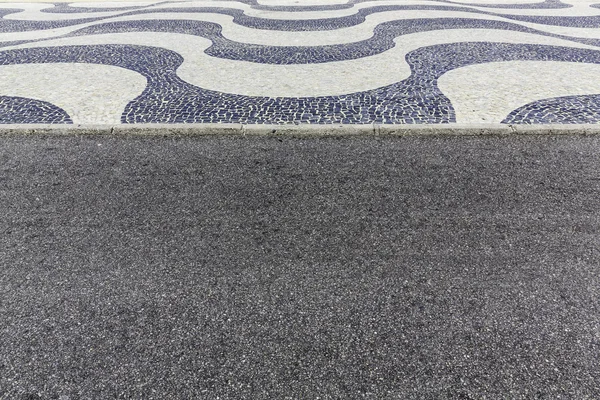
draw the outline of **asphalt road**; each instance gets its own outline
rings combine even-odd
[[[251,137],[151,138],[3,136],[0,141],[0,399],[288,399],[401,399],[600,398],[600,137],[267,138]]]

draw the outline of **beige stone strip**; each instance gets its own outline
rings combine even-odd
[[[577,124],[567,125],[515,125],[493,124],[442,124],[420,125],[381,125],[377,124],[355,125],[310,125],[306,124],[296,125],[252,125],[230,124],[160,124],[108,125],[47,125],[22,124],[18,125],[0,125],[0,136],[10,135],[71,136],[145,136],[161,137],[184,136],[274,136],[297,137],[317,137],[338,136],[342,137],[377,136],[496,136],[522,135],[527,136],[552,135],[600,135],[600,124],[581,125]]]

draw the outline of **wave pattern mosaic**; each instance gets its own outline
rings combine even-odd
[[[152,1],[49,3],[0,3],[0,124],[21,123],[106,124],[135,123],[370,124],[507,123],[600,123],[600,4],[600,0],[256,0],[216,1]]]

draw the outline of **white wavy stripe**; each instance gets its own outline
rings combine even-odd
[[[137,7],[144,7],[156,4],[162,1],[142,1],[134,0],[115,2],[111,1],[103,2],[94,2],[85,0],[78,3],[71,3],[67,4],[71,7],[88,8],[114,8]]]
[[[254,9],[249,6],[242,3],[232,5],[236,2],[233,2],[222,6],[244,10],[244,15],[263,18],[274,19],[305,20],[327,18],[338,18],[357,14],[361,9],[379,6],[395,5],[428,6],[436,5],[439,6],[452,6],[452,4],[428,0],[423,1],[389,0],[381,0],[379,1],[372,1],[354,4],[352,8],[336,10],[312,11],[274,11]],[[569,8],[547,9],[516,9],[467,6],[475,11],[493,12],[503,14],[534,16],[587,16],[600,15],[600,10],[589,6],[595,2],[582,1],[576,0],[565,1],[573,6]],[[170,3],[153,7],[151,9],[172,8],[185,8],[196,5],[205,7],[206,1],[188,1],[190,2]],[[224,3],[219,1],[211,3]],[[462,5],[456,6],[467,7]]]
[[[529,103],[548,98],[577,95],[600,94],[600,65],[568,62],[540,61],[510,61],[489,63],[467,66],[450,71],[438,78],[438,87],[450,100],[455,110],[457,123],[499,123],[512,111]]]
[[[257,3],[262,5],[275,6],[300,6],[319,5],[342,4],[347,4],[350,0],[258,0]],[[529,4],[542,3],[546,0],[449,0],[450,2],[474,4],[483,4],[481,5],[489,4],[496,5],[503,4],[507,5],[522,4]]]
[[[382,53],[364,58],[318,64],[286,65],[264,64],[224,59],[209,56],[203,51],[212,44],[210,40],[194,36],[168,33],[132,33],[96,35],[52,40],[9,47],[7,48],[25,48],[72,45],[109,44],[125,44],[160,47],[178,52],[185,60],[176,72],[183,80],[202,88],[222,92],[252,96],[291,97],[338,95],[368,90],[392,84],[407,78],[410,74],[410,69],[405,60],[406,53],[425,46],[471,41],[554,45],[593,49],[593,47],[552,38],[518,32],[481,29],[456,30],[425,32],[407,35],[395,40],[395,47]]]
[[[452,3],[456,3],[459,5],[463,4],[467,4],[494,5],[507,5],[530,4],[535,4],[542,3],[546,0],[446,0]]]
[[[127,11],[88,12],[82,13],[59,13],[43,12],[37,9],[27,9],[20,12],[10,14],[3,17],[3,19],[9,20],[26,21],[59,21],[74,20],[88,18],[102,18],[109,17],[121,14]],[[51,11],[47,7],[46,11]]]
[[[478,3],[491,5],[498,4],[516,4],[511,1],[509,2],[503,2],[495,0],[476,1],[466,0],[450,0],[448,1],[459,3],[469,3],[469,7],[473,8],[480,11],[487,11],[497,13],[515,15],[538,16],[589,16],[600,15],[599,10],[590,6],[594,4],[598,4],[598,0],[561,0],[561,2],[571,6],[570,8],[547,8],[549,9],[541,8],[522,9],[516,8],[512,9],[506,8],[478,7],[472,4]],[[535,3],[533,1],[526,1],[521,4]]]
[[[48,102],[62,108],[72,119],[74,124],[119,124],[125,106],[132,100],[141,94],[147,84],[147,80],[140,74],[120,67],[90,64],[72,63],[49,63],[45,64],[32,64],[6,65],[0,66],[0,95],[30,98]]]
[[[294,6],[298,7],[303,6],[311,6],[332,5],[336,5],[347,4],[349,0],[258,0],[257,3],[261,5],[272,6]]]
[[[8,3],[0,2],[0,8],[9,9],[32,10],[40,10],[54,7],[54,4],[40,3],[30,3],[32,2],[24,3]]]
[[[589,6],[595,3],[585,3],[577,1],[565,1],[563,2],[573,6],[569,8],[543,9],[544,8],[536,9],[524,9],[488,8],[472,7],[482,11],[487,10],[491,12],[514,15],[533,16],[561,16],[565,17],[570,16],[591,16],[600,15],[600,10]]]
[[[0,42],[20,40],[39,40],[62,36],[86,27],[113,22],[152,20],[188,20],[212,22],[222,26],[222,34],[225,38],[240,43],[273,46],[318,46],[354,43],[371,38],[374,34],[375,28],[380,24],[391,21],[413,19],[455,18],[481,20],[489,20],[507,22],[549,33],[558,34],[578,38],[591,38],[600,39],[600,28],[575,28],[554,26],[515,21],[504,18],[461,12],[427,11],[395,11],[378,13],[367,16],[364,22],[355,26],[328,31],[277,31],[254,29],[235,24],[231,16],[215,13],[157,13],[126,16],[118,17],[56,29],[20,32],[0,33]]]
[[[218,7],[239,10],[243,11],[245,15],[253,17],[288,20],[305,20],[325,18],[337,18],[356,14],[361,9],[369,6],[380,5],[398,4],[409,5],[429,5],[434,4],[441,5],[445,5],[445,3],[415,0],[409,2],[401,0],[387,0],[375,2],[361,3],[349,9],[322,11],[290,12],[274,11],[254,9],[248,4],[232,1],[222,1],[216,0],[212,1],[202,0],[200,1],[191,1],[162,4],[143,8],[159,11],[172,8],[209,7]],[[20,12],[7,15],[4,19],[17,20],[42,21],[54,21],[69,20],[87,18],[102,18],[114,16],[122,14],[129,11],[81,12],[83,13],[51,13],[50,9],[53,5],[45,8],[47,12],[41,12],[41,9],[33,7],[27,8]]]
[[[304,6],[338,5],[348,4],[350,0],[258,0],[257,3],[261,5],[272,6]],[[80,2],[68,4],[72,7],[95,8],[106,8],[129,7],[138,5],[143,6],[159,3],[160,1],[149,2],[145,1],[131,0],[122,1],[94,2],[87,0],[80,0]],[[546,0],[447,0],[451,2],[487,5],[485,4],[504,4],[508,5],[513,4],[529,4],[542,3]]]
[[[198,20],[217,23],[222,26],[222,35],[226,38],[239,43],[267,45],[272,46],[316,46],[355,43],[373,37],[376,26],[387,22],[412,19],[460,19],[486,20],[506,22],[553,34],[558,34],[578,38],[600,38],[600,28],[575,28],[555,26],[516,21],[505,18],[462,12],[428,11],[389,11],[368,15],[362,23],[354,26],[326,31],[277,31],[277,35],[270,30],[263,30],[246,27],[233,23],[233,17],[221,14],[204,13],[184,14],[172,13],[117,17],[109,21],[128,21],[157,19],[182,20]]]
[[[203,0],[162,4],[154,6],[144,7],[146,9],[159,11],[168,8],[213,7],[221,7],[241,10],[249,17],[284,20],[306,20],[326,18],[339,18],[354,15],[362,9],[376,6],[393,5],[433,5],[448,6],[448,3],[423,0],[404,1],[400,0],[390,0],[374,1],[355,4],[352,8],[336,10],[314,11],[274,11],[255,9],[249,5],[233,1],[209,1]],[[496,9],[485,7],[469,6],[475,11],[495,12],[505,14],[543,16],[585,16],[600,15],[600,9],[589,7],[591,3],[582,3],[574,2],[573,7],[561,9],[506,9],[502,8]],[[119,15],[128,11],[114,11],[87,13],[59,13],[43,12],[39,9],[30,8],[18,13],[6,15],[5,19],[17,20],[48,21],[70,20],[84,18],[105,18]]]

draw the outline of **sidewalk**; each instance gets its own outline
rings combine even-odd
[[[590,1],[474,1],[468,4],[455,1],[358,1],[352,2],[258,1],[237,1],[27,3],[0,3],[0,124],[70,124],[85,126],[151,123],[166,124],[214,123],[279,125],[284,124],[482,124],[494,126],[501,124],[594,124],[599,121],[600,67],[600,9]]]

